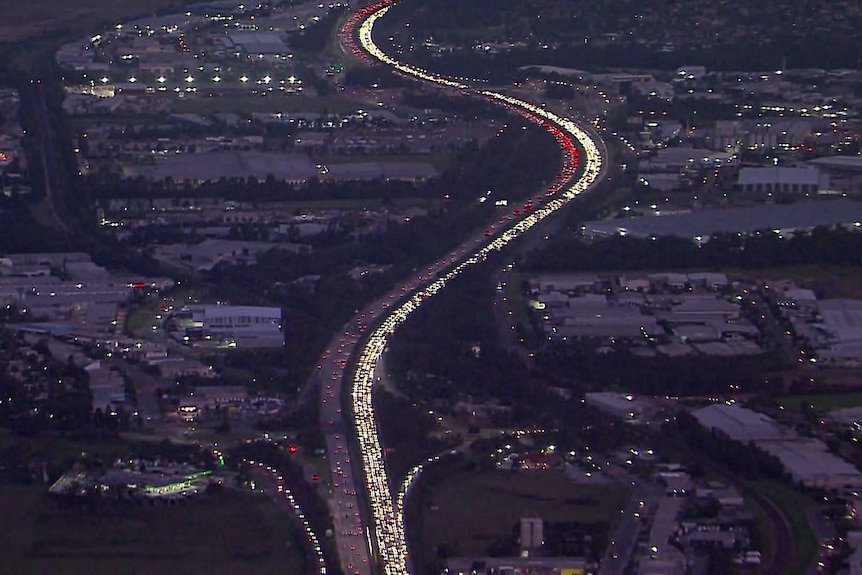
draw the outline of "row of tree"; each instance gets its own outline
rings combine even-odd
[[[819,226],[809,231],[800,230],[785,238],[768,229],[749,235],[730,233],[716,233],[704,244],[687,238],[664,236],[653,239],[628,236],[616,236],[594,241],[586,241],[575,233],[557,238],[532,255],[525,264],[528,271],[642,270],[653,269],[708,268],[758,269],[772,267],[812,264],[841,265],[862,265],[862,233],[842,227]],[[625,226],[625,219],[620,219],[620,226]]]

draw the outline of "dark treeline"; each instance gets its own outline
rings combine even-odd
[[[180,198],[218,198],[235,201],[261,202],[272,201],[302,201],[326,199],[346,200],[353,199],[389,197],[436,197],[432,183],[416,183],[404,180],[388,180],[383,178],[337,182],[322,182],[315,177],[306,184],[300,185],[278,180],[270,176],[261,181],[252,177],[226,177],[197,184],[189,180],[178,182],[164,180],[154,181],[145,178],[123,179],[117,174],[94,174],[82,177],[82,184],[91,186],[93,195],[100,198],[119,198],[176,199],[179,207]],[[417,161],[421,161],[421,157],[417,156]]]
[[[410,469],[427,458],[440,452],[460,442],[459,437],[448,437],[446,440],[430,436],[436,428],[436,422],[428,412],[411,401],[395,395],[383,389],[376,389],[373,397],[375,413],[380,425],[381,442],[386,450],[386,471],[393,486],[399,486]]]
[[[750,236],[719,233],[702,245],[685,238],[661,237],[654,240],[615,236],[593,242],[571,235],[554,240],[542,249],[532,254],[526,264],[526,269],[532,271],[543,270],[550,271],[676,269],[681,268],[726,267],[746,269],[812,264],[862,265],[862,234],[842,228],[817,227],[810,231],[800,231],[785,239],[769,230]]]
[[[677,40],[669,51],[659,39],[661,34],[646,35],[632,17],[639,7],[632,2],[598,2],[584,9],[575,4],[498,0],[490,11],[482,1],[442,0],[434,3],[400,2],[382,21],[378,39],[384,50],[392,47],[381,39],[393,34],[397,42],[408,44],[410,40],[403,34],[405,22],[410,22],[409,34],[415,39],[431,37],[435,42],[464,48],[440,53],[420,47],[405,52],[403,57],[422,67],[453,76],[482,76],[494,82],[509,80],[519,67],[539,64],[591,70],[620,67],[673,70],[696,61],[711,70],[774,70],[787,63],[794,68],[857,68],[862,57],[862,47],[856,34],[835,34],[823,29],[804,31],[786,19],[781,10],[791,3],[779,2],[769,13],[773,26],[756,28],[769,35],[750,33],[730,40],[708,39],[711,45],[704,47]],[[728,28],[745,30],[746,25],[758,22],[757,9],[749,6],[744,17],[738,7],[728,7],[724,22]],[[477,36],[486,41],[523,41],[526,45],[499,53],[474,50],[471,46]],[[627,29],[637,30],[630,40],[625,34],[611,42],[602,42],[603,35]],[[698,8],[690,10],[691,21],[674,22],[674,26],[695,25]],[[656,40],[647,44],[636,43],[635,39]],[[535,18],[538,11],[550,17]]]
[[[594,71],[609,68],[631,68],[673,70],[695,61],[713,71],[754,70],[770,70],[782,67],[782,62],[792,62],[794,68],[855,68],[862,56],[857,38],[830,38],[794,39],[791,44],[785,45],[775,42],[765,45],[754,43],[749,45],[741,44],[732,50],[724,49],[701,50],[683,47],[671,52],[645,49],[639,46],[617,45],[594,46],[579,44],[546,49],[535,47],[509,50],[504,53],[492,54],[470,51],[456,52],[438,55],[422,50],[411,51],[411,62],[444,75],[482,77],[494,83],[504,83],[518,76],[519,68],[535,65],[556,66]],[[810,45],[823,45],[825,50],[812,50]]]
[[[387,366],[397,382],[404,382],[402,391],[415,401],[442,398],[450,399],[472,397],[477,400],[499,398],[508,404],[528,401],[531,395],[528,370],[517,356],[503,347],[500,341],[491,303],[494,293],[488,274],[491,264],[469,268],[441,292],[413,313],[399,330],[398,337],[391,339]]]
[[[338,6],[330,9],[327,15],[322,18],[317,24],[308,26],[300,33],[294,36],[290,40],[290,44],[291,48],[297,51],[306,52],[316,56],[326,48],[328,44],[335,35],[339,21],[347,6]]]
[[[659,354],[654,357],[645,357],[633,354],[622,344],[618,344],[606,353],[597,353],[597,345],[592,343],[552,340],[536,352],[536,364],[542,372],[560,381],[560,385],[578,393],[611,389],[620,389],[635,393],[653,395],[696,396],[723,393],[732,385],[737,386],[741,392],[760,392],[764,387],[764,373],[784,368],[781,358],[769,353],[753,356],[736,357],[729,363],[726,358],[707,356],[685,357],[670,357]]]
[[[471,97],[461,97],[453,98],[451,92],[424,90],[420,91],[414,90],[406,90],[403,95],[403,100],[406,105],[421,109],[444,109],[452,112],[462,119],[479,118],[501,118],[506,117],[510,114],[502,107],[484,100]]]
[[[344,76],[344,82],[346,86],[356,87],[373,88],[376,84],[376,88],[385,89],[401,88],[415,83],[415,79],[403,76],[399,73],[393,73],[388,66],[378,65],[356,67],[346,70]]]

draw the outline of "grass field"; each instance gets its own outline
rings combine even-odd
[[[233,113],[241,115],[257,112],[262,113],[279,113],[289,114],[302,112],[315,113],[351,113],[366,106],[361,103],[338,97],[312,97],[278,94],[274,95],[270,94],[266,96],[252,95],[244,96],[229,96],[195,97],[177,99],[173,106],[173,113],[192,113],[206,115],[218,113]]]
[[[750,482],[751,486],[776,503],[780,508],[791,524],[796,542],[796,552],[790,564],[790,575],[803,575],[813,559],[817,551],[817,541],[811,529],[806,514],[807,510],[815,504],[810,498],[788,486],[776,481],[763,480]]]
[[[620,510],[626,506],[629,493],[618,486],[586,486],[573,483],[558,472],[548,471],[522,472],[476,472],[454,471],[435,490],[429,501],[423,501],[421,525],[414,538],[422,544],[424,557],[433,557],[437,546],[448,543],[456,556],[481,556],[486,553],[490,544],[499,538],[508,538],[522,517],[541,517],[546,521],[576,521],[584,523],[608,521],[612,530],[620,517]]]
[[[751,513],[754,519],[754,524],[751,542],[753,547],[758,549],[765,553],[767,553],[777,545],[777,539],[776,535],[773,531],[768,517],[761,507],[746,499],[745,509]]]
[[[303,573],[301,550],[294,542],[293,523],[266,498],[230,491],[202,498],[192,503],[173,507],[145,507],[129,509],[124,517],[115,512],[98,513],[89,511],[56,509],[45,499],[43,487],[4,487],[0,488],[0,512],[4,518],[0,531],[0,554],[3,558],[3,572],[21,575],[55,573],[70,575],[100,573],[117,573],[142,575],[168,573],[180,574]]]
[[[135,335],[151,327],[153,323],[154,311],[151,309],[143,308],[145,309],[137,309],[127,315],[127,317],[124,332],[131,335]]]
[[[838,409],[862,406],[862,392],[849,393],[792,395],[781,396],[776,398],[776,402],[788,409],[794,411],[799,411],[803,402],[813,405],[815,410],[820,411],[832,411]]]
[[[100,440],[74,440],[52,435],[46,435],[31,437],[23,437],[14,435],[3,428],[0,432],[0,450],[14,448],[37,459],[60,462],[77,460],[83,452],[91,456],[98,456],[107,461],[126,455],[130,452],[129,443],[121,438]]]

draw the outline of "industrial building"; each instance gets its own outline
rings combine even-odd
[[[621,338],[642,344],[635,352],[653,355],[681,356],[699,353],[718,356],[751,355],[762,353],[758,340],[761,335],[757,327],[741,316],[739,302],[726,300],[721,294],[730,285],[726,275],[706,272],[690,274],[663,272],[640,276],[603,279],[596,276],[556,274],[541,275],[530,280],[530,289],[536,298],[529,305],[541,314],[542,328],[549,338],[600,338],[610,341]]]
[[[520,522],[520,544],[522,553],[530,557],[541,550],[544,544],[543,525],[543,520],[540,518],[531,518],[523,517]]]
[[[844,199],[814,201],[780,205],[774,204],[722,209],[709,209],[665,215],[660,214],[620,219],[613,219],[585,222],[580,229],[584,235],[597,238],[618,235],[625,235],[644,239],[654,237],[682,237],[704,242],[717,233],[751,234],[758,231],[774,231],[780,234],[790,234],[796,231],[809,230],[819,226],[837,226],[858,227],[862,219],[862,203]]]
[[[639,420],[658,411],[658,407],[648,399],[643,399],[632,394],[613,392],[592,392],[584,394],[586,405],[618,418],[629,421]]]
[[[830,156],[811,160],[808,164],[814,166],[823,173],[828,174],[830,181],[830,189],[834,191],[848,193],[854,195],[859,195],[862,191],[862,157],[856,156]]]
[[[247,340],[252,339],[283,339],[282,328],[282,309],[275,307],[247,306],[215,305],[197,305],[189,306],[188,310],[191,314],[191,321],[185,324],[185,337],[192,338],[230,338]]]
[[[791,167],[771,166],[769,167],[743,167],[738,174],[737,186],[742,191],[749,193],[766,193],[799,194],[803,195],[814,194],[823,189],[828,189],[829,185],[828,175],[822,174],[816,167]]]
[[[862,473],[849,463],[829,452],[827,447],[821,440],[799,436],[793,431],[780,425],[774,420],[766,415],[742,407],[737,404],[717,403],[693,412],[693,416],[707,429],[720,431],[730,438],[743,443],[753,443],[759,448],[775,456],[782,464],[795,483],[810,487],[833,489],[862,486]]]
[[[815,352],[808,361],[829,365],[844,367],[855,367],[862,364],[862,300],[846,299],[835,299],[819,300],[811,290],[788,289],[776,300],[785,316],[789,318],[796,336],[810,341]]]
[[[758,447],[770,453],[779,459],[795,482],[810,487],[829,489],[844,487],[854,487],[862,485],[862,475],[856,467],[829,452],[827,447],[822,441],[811,438],[796,437],[788,440],[777,440],[758,442]]]
[[[173,155],[157,158],[154,164],[146,165],[123,165],[123,177],[129,178],[142,177],[157,181],[170,180],[181,182],[189,180],[195,183],[214,181],[224,178],[240,177],[257,179],[262,182],[271,176],[278,181],[284,181],[294,184],[303,184],[320,173],[307,155],[272,152],[227,150],[202,153]]]
[[[253,30],[237,30],[229,33],[224,41],[225,48],[245,53],[250,57],[254,59],[262,59],[274,56],[282,56],[287,54],[289,50],[281,35],[276,32]]]

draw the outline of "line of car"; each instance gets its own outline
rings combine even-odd
[[[603,164],[600,149],[593,136],[571,120],[519,99],[488,90],[474,93],[498,103],[543,126],[555,136],[563,154],[563,168],[544,196],[534,198],[510,216],[501,219],[496,235],[490,229],[446,255],[364,312],[363,326],[376,324],[363,343],[358,355],[350,384],[353,422],[359,446],[360,464],[373,523],[370,528],[362,530],[370,547],[374,549],[385,573],[391,575],[408,573],[408,553],[405,539],[401,496],[395,501],[390,487],[372,403],[372,392],[377,364],[390,338],[400,324],[427,299],[439,292],[451,280],[468,267],[484,261],[491,252],[499,250],[592,186],[602,176]],[[394,1],[385,0],[361,10],[358,35],[364,52],[405,74],[446,87],[468,91],[469,86],[394,60],[382,52],[372,41],[374,23],[388,11]],[[326,403],[327,399],[341,399],[341,382],[358,337],[367,333],[364,327],[338,350],[345,362],[336,364],[332,374],[336,385],[328,384],[323,400],[331,413],[333,402]],[[332,460],[348,466],[350,460],[342,455],[343,446],[331,432],[326,438]],[[351,505],[358,501],[355,488],[344,488],[344,496],[352,498]],[[329,420],[331,429],[337,428],[336,417]],[[393,306],[388,303],[397,299],[399,304]]]

